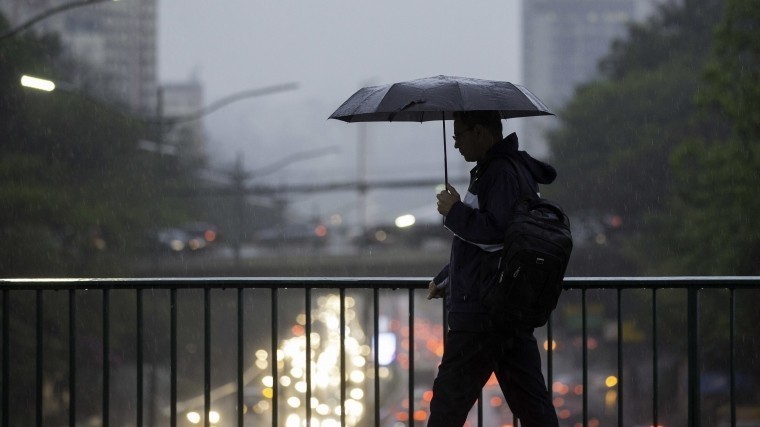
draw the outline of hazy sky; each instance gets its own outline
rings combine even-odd
[[[216,164],[230,164],[237,152],[242,153],[248,170],[264,167],[288,155],[321,147],[338,147],[339,153],[292,165],[261,180],[272,184],[343,181],[357,178],[357,142],[360,126],[366,126],[369,178],[443,177],[442,129],[440,123],[396,123],[348,124],[326,118],[346,99],[363,85],[389,83],[442,74],[520,82],[520,0],[483,0],[471,3],[447,0],[322,1],[294,0],[263,1],[247,0],[159,0],[159,78],[163,83],[196,79],[204,85],[206,104],[242,90],[292,82],[300,84],[296,90],[238,102],[205,118],[209,152]],[[413,191],[379,192],[370,193],[370,220],[379,220],[427,204],[434,211],[435,198],[432,188]],[[292,209],[326,215],[336,208],[352,216],[354,194],[293,197]],[[448,122],[449,174],[461,176],[470,168],[453,149],[451,126]],[[508,122],[508,130],[517,123]]]

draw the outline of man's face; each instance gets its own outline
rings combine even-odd
[[[454,133],[455,147],[465,159],[468,163],[480,160],[484,155],[487,149],[483,140],[483,135],[482,128],[478,126],[471,127],[457,119],[454,119]]]

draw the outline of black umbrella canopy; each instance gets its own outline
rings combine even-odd
[[[443,125],[444,180],[448,188],[448,173],[446,147],[445,120],[452,120],[455,111],[498,111],[503,119],[535,116],[554,115],[534,94],[522,86],[508,82],[485,80],[463,77],[440,76],[431,77],[386,85],[367,87],[359,90],[341,105],[329,118],[349,122],[368,122],[391,121],[422,122],[436,120],[441,120]]]
[[[508,82],[439,75],[432,77],[385,85],[366,87],[356,92],[333,113],[329,118],[350,122],[395,121],[408,121],[421,122],[435,120],[451,120],[455,111],[481,111],[485,110],[498,111],[503,119],[547,115],[554,115],[541,100],[523,86]]]

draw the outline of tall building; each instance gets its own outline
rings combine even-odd
[[[157,67],[157,0],[132,0],[99,3],[70,9],[52,16],[34,25],[29,31],[40,33],[50,32],[59,34],[62,44],[75,63],[82,66],[76,71],[80,81],[71,82],[83,88],[105,94],[139,112],[152,113],[156,111]],[[66,3],[59,0],[0,0],[0,9],[13,26],[22,24],[34,16]]]
[[[612,41],[625,36],[628,24],[646,19],[653,11],[657,0],[523,0],[523,83],[534,93],[556,114],[571,98],[577,86],[596,77],[598,61],[608,52]],[[545,157],[549,154],[545,134],[556,122],[549,119],[524,120],[521,142],[528,151],[539,157]]]
[[[161,85],[162,101],[162,113],[167,122],[171,122],[171,118],[187,118],[201,112],[204,106],[203,87],[196,79],[191,81],[169,83]],[[203,154],[205,136],[203,124],[203,120],[186,120],[175,124],[166,129],[165,142],[177,146],[181,145],[185,152],[199,156]]]

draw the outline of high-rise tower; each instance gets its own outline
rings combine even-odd
[[[143,113],[156,112],[157,63],[157,0],[132,0],[100,3],[76,8],[54,15],[36,24],[29,31],[58,33],[64,48],[74,59],[74,63],[81,64],[83,69],[76,73],[80,81],[72,82],[88,89],[106,93],[117,101]],[[45,11],[63,3],[53,0],[0,0],[0,9],[13,25],[18,25]]]
[[[523,0],[523,68],[524,84],[542,100],[556,113],[569,101],[578,85],[587,82],[597,76],[597,62],[608,52],[612,41],[625,36],[628,24],[645,19],[653,10],[656,0]],[[525,120],[523,124],[523,145],[536,156],[544,157],[549,154],[544,132],[557,121],[545,120]]]

